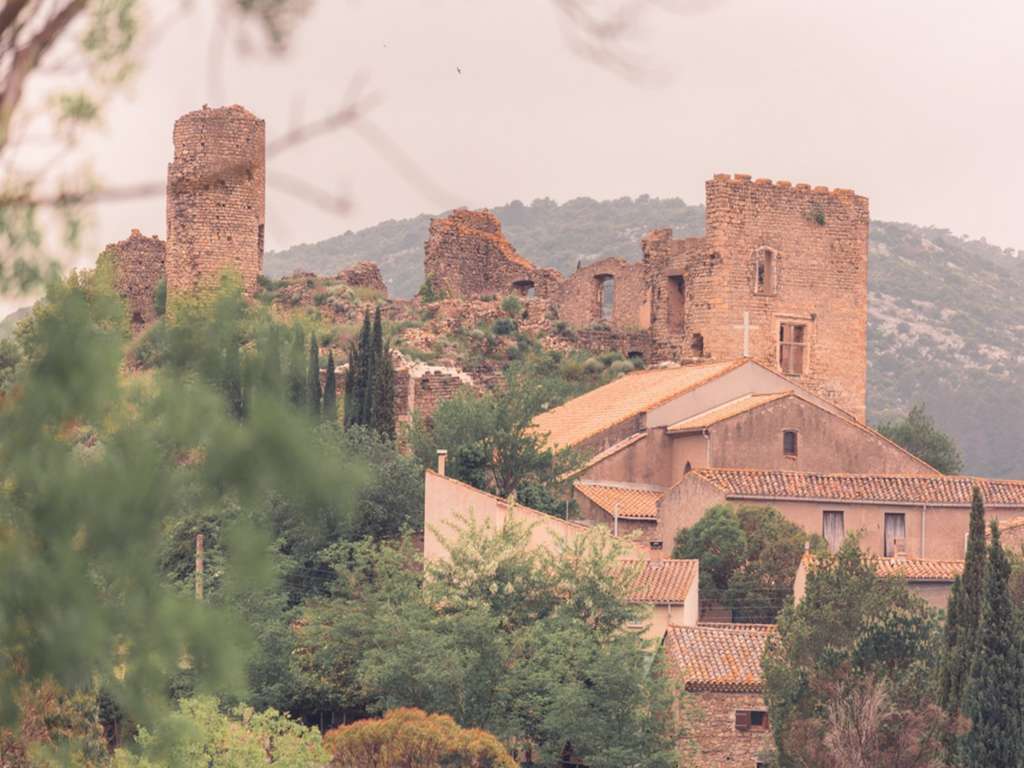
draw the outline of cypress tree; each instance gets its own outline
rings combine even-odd
[[[368,371],[367,389],[369,394],[366,424],[380,433],[381,405],[380,379],[384,360],[383,332],[380,305],[375,308],[372,328],[371,349],[371,357],[372,363]]]
[[[245,416],[245,403],[242,388],[242,375],[238,339],[232,335],[227,341],[225,355],[223,381],[222,385],[232,411],[236,418],[241,419]]]
[[[307,373],[307,397],[311,412],[316,419],[321,414],[321,402],[322,392],[320,383],[319,364],[319,347],[315,333],[310,336],[309,359]]]
[[[954,586],[946,621],[946,645],[941,673],[942,703],[951,720],[956,720],[964,710],[964,687],[969,675],[980,618],[986,564],[985,533],[985,511],[979,488],[975,487],[972,494],[972,504],[963,576]],[[954,764],[958,751],[956,739],[952,736],[948,742],[947,760]]]
[[[335,363],[333,356],[333,350],[329,350],[327,364],[326,379],[323,394],[323,400],[322,417],[324,421],[332,423],[337,421],[336,383]]]
[[[961,763],[966,768],[1020,768],[1022,756],[1022,715],[1020,706],[1021,664],[1018,641],[1015,636],[1016,623],[1009,593],[1010,565],[1001,546],[998,525],[994,520],[991,525],[991,543],[985,572],[981,619],[975,635],[970,672],[965,686],[963,711],[971,720],[971,730],[963,737]]]
[[[304,345],[305,337],[300,327],[294,327],[293,335],[288,357],[288,381],[289,399],[292,404],[299,407],[305,404],[307,397],[307,376]]]
[[[395,395],[395,373],[389,345],[384,345],[377,367],[375,386],[375,421],[372,426],[379,434],[393,440],[396,432]]]

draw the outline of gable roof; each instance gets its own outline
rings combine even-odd
[[[877,574],[884,577],[901,577],[914,582],[952,582],[956,576],[963,574],[964,560],[941,560],[901,557],[888,558],[879,557],[871,559]]]
[[[626,483],[581,480],[574,483],[573,487],[585,497],[614,517],[626,519],[657,520],[657,503],[665,490],[656,486]]]
[[[699,561],[679,559],[649,560],[628,559],[619,561],[625,567],[639,567],[636,579],[632,586],[628,599],[632,602],[661,605],[670,604],[680,605],[684,603],[699,573]]]
[[[746,469],[700,468],[692,471],[690,475],[699,477],[723,492],[727,497],[761,499],[765,498],[903,504],[931,504],[939,506],[970,506],[973,486],[978,485],[987,506],[1024,508],[1024,481],[998,480],[965,476],[919,475],[884,475],[825,473]]]
[[[674,434],[700,430],[784,397],[799,395],[791,391],[766,394],[748,394],[673,424],[667,428],[667,433]]]
[[[553,447],[564,447],[578,444],[632,417],[645,413],[750,361],[742,359],[733,361],[676,367],[654,368],[630,373],[541,414],[533,420],[534,430],[548,435],[548,443]]]
[[[638,432],[612,445],[589,458],[581,468],[567,473],[566,477],[570,477],[603,461],[613,455],[639,442],[647,437],[647,432]]]
[[[763,686],[761,660],[768,640],[776,634],[776,627],[772,625],[744,624],[715,624],[708,623],[695,626],[672,626],[667,629],[664,642],[668,658],[682,678],[687,691],[747,692],[756,693],[761,691]]]

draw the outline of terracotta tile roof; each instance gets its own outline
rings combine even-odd
[[[671,425],[666,429],[670,433],[686,432],[703,429],[732,417],[751,410],[784,397],[793,396],[799,396],[790,391],[766,394],[748,394],[699,414]]]
[[[561,447],[576,445],[632,417],[646,412],[749,361],[743,360],[734,361],[687,366],[649,369],[628,374],[537,416],[534,421],[534,428],[541,433],[547,433],[549,445]]]
[[[813,499],[836,501],[921,504],[931,504],[939,506],[970,506],[973,486],[979,485],[987,506],[1024,507],[1024,481],[998,480],[965,476],[832,474],[767,470],[709,468],[699,468],[691,472],[717,487],[729,497]]]
[[[775,625],[735,624],[699,624],[691,627],[673,626],[667,629],[664,643],[669,659],[683,679],[686,689],[691,691],[760,692],[763,686],[761,661],[767,642],[776,632]]]
[[[574,489],[611,515],[631,519],[657,519],[657,503],[665,491],[657,486],[612,482],[588,481],[584,480],[573,483]]]
[[[683,604],[699,572],[699,561],[674,559],[658,560],[620,560],[624,567],[639,569],[629,597],[630,602],[646,603],[662,605],[667,604]]]
[[[964,565],[964,560],[938,560],[903,557],[895,558],[886,558],[881,557],[872,559],[877,575],[885,577],[901,577],[911,581],[952,582],[955,577],[962,574]]]

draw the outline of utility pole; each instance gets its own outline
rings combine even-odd
[[[204,535],[200,533],[196,535],[195,546],[196,555],[195,558],[195,594],[197,600],[202,601],[204,596],[204,567],[205,563],[204,554]]]

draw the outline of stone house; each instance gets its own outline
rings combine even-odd
[[[594,330],[597,344],[652,363],[720,361],[748,357],[796,381],[861,420],[865,420],[867,297],[868,201],[852,191],[718,173],[706,183],[705,236],[675,240],[670,229],[656,230],[643,237],[641,261],[610,258],[580,267],[566,278],[553,269],[540,269],[518,254],[502,233],[500,223],[491,212],[459,210],[433,221],[425,248],[425,277],[434,294],[451,298],[512,294],[548,301],[561,320],[581,331],[579,338],[585,344]]]
[[[862,549],[871,554],[888,558],[900,556],[928,560],[956,560],[963,557],[974,485],[980,487],[989,519],[1008,520],[1024,513],[1024,481],[936,475],[823,473],[751,469],[705,468],[693,470],[658,500],[657,538],[669,543],[680,528],[692,526],[710,506],[723,503],[771,506],[809,533],[823,535],[831,549],[837,549],[846,535],[858,531]]]
[[[761,662],[767,642],[775,633],[775,625],[701,623],[694,626],[671,626],[664,634],[663,647],[669,672],[678,678],[686,691],[684,702],[686,730],[685,738],[695,747],[692,764],[698,768],[720,768],[724,766],[759,768],[768,764],[766,756],[772,749],[770,725],[763,693]],[[682,749],[687,750],[691,745],[685,742]]]
[[[946,610],[954,579],[963,573],[964,561],[960,559],[954,560],[939,560],[908,557],[903,554],[893,557],[875,557],[870,561],[879,576],[904,579],[909,590],[923,599],[934,608]],[[806,554],[802,559],[797,571],[793,587],[793,596],[796,604],[802,600],[806,592],[807,575],[816,562],[813,556]]]
[[[430,562],[449,558],[446,541],[450,540],[472,520],[478,525],[498,529],[508,521],[515,521],[528,527],[531,547],[542,547],[553,551],[592,529],[592,523],[561,519],[492,495],[438,472],[427,471],[425,475],[424,530],[424,559]],[[621,567],[636,573],[629,597],[631,601],[649,606],[650,614],[646,621],[632,627],[651,640],[660,639],[671,624],[692,625],[697,623],[699,608],[699,563],[695,560],[661,559],[661,554],[630,538],[621,538],[626,551],[620,561]]]
[[[640,532],[647,540],[657,540],[657,501],[692,470],[710,467],[740,467],[827,472],[844,471],[938,475],[935,469],[828,402],[754,360],[740,360],[730,362],[654,368],[629,374],[535,417],[534,428],[547,436],[548,446],[574,448],[591,456],[573,478],[573,495],[583,516],[622,533]]]

